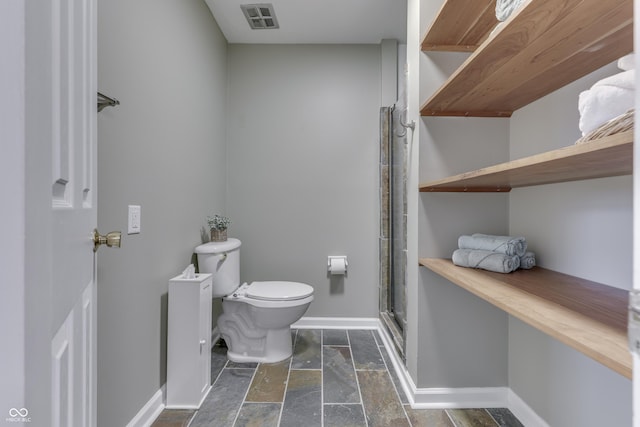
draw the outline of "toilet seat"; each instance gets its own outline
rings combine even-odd
[[[291,307],[306,304],[312,301],[314,289],[309,285],[297,282],[273,281],[257,281],[250,284],[245,283],[241,286],[232,294],[225,297],[223,300],[243,302],[258,307],[268,308],[287,307]]]
[[[246,296],[253,299],[271,301],[276,301],[297,300],[305,298],[313,294],[313,288],[306,284],[297,282],[279,281],[257,281],[251,283],[246,290]]]

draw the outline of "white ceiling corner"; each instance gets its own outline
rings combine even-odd
[[[402,43],[406,43],[406,0],[265,0],[261,1],[243,0],[205,0],[225,37],[229,43],[303,44],[378,44],[383,39],[395,39]],[[273,5],[280,28],[252,30],[249,26],[241,9],[240,4],[269,3]]]

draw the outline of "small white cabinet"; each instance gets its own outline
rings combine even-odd
[[[211,274],[196,274],[196,278],[188,279],[177,276],[169,281],[168,292],[168,318],[166,408],[199,408],[211,387],[211,377],[210,368],[212,292],[212,279]]]

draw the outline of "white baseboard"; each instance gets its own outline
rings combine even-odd
[[[376,318],[354,318],[332,317],[304,317],[290,326],[295,329],[380,329],[380,321]]]
[[[160,390],[159,389],[127,425],[127,427],[149,427],[158,417],[165,407],[164,403],[165,385]]]
[[[509,391],[508,387],[480,387],[476,388],[424,388],[420,389],[416,388],[412,397],[412,407],[418,409],[432,409],[436,408],[440,409],[463,408],[505,408],[509,405],[507,397]]]
[[[512,390],[509,389],[508,401],[509,401],[508,407],[513,414],[517,417],[524,426],[529,427],[549,427],[549,424],[545,421]]]
[[[508,387],[459,388],[429,388],[421,389],[417,388],[396,351],[391,337],[380,320],[378,329],[386,348],[399,381],[412,408],[419,409],[476,408],[507,407]]]

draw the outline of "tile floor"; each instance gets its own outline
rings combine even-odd
[[[292,331],[295,352],[292,357],[282,362],[271,364],[241,364],[226,361],[226,348],[215,346],[212,352],[212,389],[198,411],[188,410],[165,410],[151,427],[397,427],[524,427],[508,409],[474,409],[418,410],[410,407],[397,379],[389,358],[378,332],[369,330],[325,330],[301,329]]]

